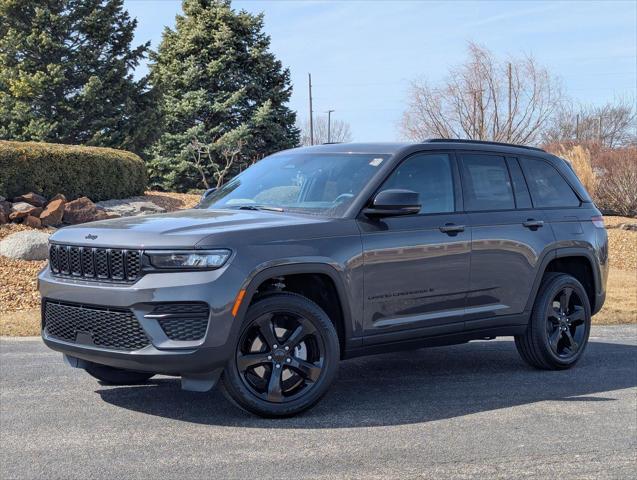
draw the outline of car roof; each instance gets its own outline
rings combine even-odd
[[[349,143],[331,143],[297,148],[292,150],[299,153],[355,153],[378,154],[394,154],[422,149],[447,149],[480,150],[499,152],[504,152],[532,154],[547,154],[544,150],[534,147],[504,143],[470,140],[438,139],[429,139],[419,143],[405,142],[371,142]]]

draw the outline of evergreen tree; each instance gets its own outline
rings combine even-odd
[[[162,135],[149,151],[149,167],[153,184],[162,188],[184,190],[195,187],[214,186],[244,166],[280,149],[293,147],[298,144],[299,132],[295,125],[295,114],[286,106],[291,94],[289,73],[269,50],[271,40],[263,31],[263,16],[233,10],[229,0],[184,0],[183,15],[177,16],[175,29],[166,28],[161,43],[151,66],[151,80],[161,93]]]
[[[131,73],[148,51],[149,43],[130,49],[136,23],[123,8],[123,0],[0,0],[0,126],[0,138],[19,140],[40,140],[57,142],[117,147],[141,152],[152,136],[153,120],[153,95],[146,87],[146,80],[135,81]]]

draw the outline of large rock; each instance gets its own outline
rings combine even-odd
[[[64,215],[65,207],[65,200],[61,198],[54,200],[50,201],[44,210],[40,215],[40,219],[43,226],[57,226],[61,224]]]
[[[23,224],[28,226],[32,228],[41,228],[42,226],[41,220],[37,217],[29,215],[24,219]]]
[[[95,204],[99,207],[112,214],[115,214],[121,216],[132,216],[163,213],[167,211],[163,208],[158,206],[151,202],[145,200],[141,197],[134,197],[126,199],[110,200],[98,202]]]
[[[0,225],[2,225],[8,223],[9,221],[8,215],[6,215],[1,209],[0,211]]]
[[[87,197],[82,197],[65,204],[64,207],[63,222],[69,224],[77,224],[110,218],[106,212],[100,209]]]
[[[64,204],[65,203],[67,202],[67,199],[64,194],[60,193],[57,194],[51,198],[49,202],[52,202],[56,200],[62,200]]]
[[[11,212],[9,216],[10,220],[15,220],[24,218],[30,215],[38,217],[43,210],[41,207],[36,207],[28,203],[24,202],[19,202],[12,205]]]
[[[25,202],[30,204],[36,207],[44,207],[47,201],[46,198],[33,192],[28,193],[14,198],[14,202]]]
[[[30,260],[45,260],[48,256],[48,240],[49,234],[33,230],[27,230],[12,234],[4,238],[0,243],[0,254],[13,259]]]
[[[2,212],[8,217],[12,210],[12,204],[9,202],[5,200],[1,200],[0,203],[0,212]]]

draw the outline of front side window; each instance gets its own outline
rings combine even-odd
[[[265,158],[252,166],[210,195],[200,204],[200,208],[216,209],[221,208],[265,208],[336,217],[342,216],[349,205],[389,156],[380,154],[312,153],[285,152]]]
[[[465,210],[470,211],[507,210],[515,208],[514,198],[509,174],[504,157],[491,155],[471,154],[464,154],[462,158],[462,176]]]
[[[454,193],[450,157],[446,154],[416,154],[403,161],[382,186],[381,190],[396,189],[407,189],[419,193],[421,205],[420,213],[442,213],[454,211]]]
[[[580,201],[569,185],[555,168],[546,162],[537,159],[523,158],[522,165],[533,202],[536,208],[565,207],[575,207],[580,205]]]

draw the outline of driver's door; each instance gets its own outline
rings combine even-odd
[[[471,234],[466,215],[460,211],[459,176],[453,153],[416,153],[403,161],[387,179],[379,191],[390,189],[406,189],[418,192],[422,206],[418,214],[371,219],[361,216],[359,220],[363,245],[364,293],[364,344],[372,344],[463,330],[464,311],[469,282],[470,252]]]

